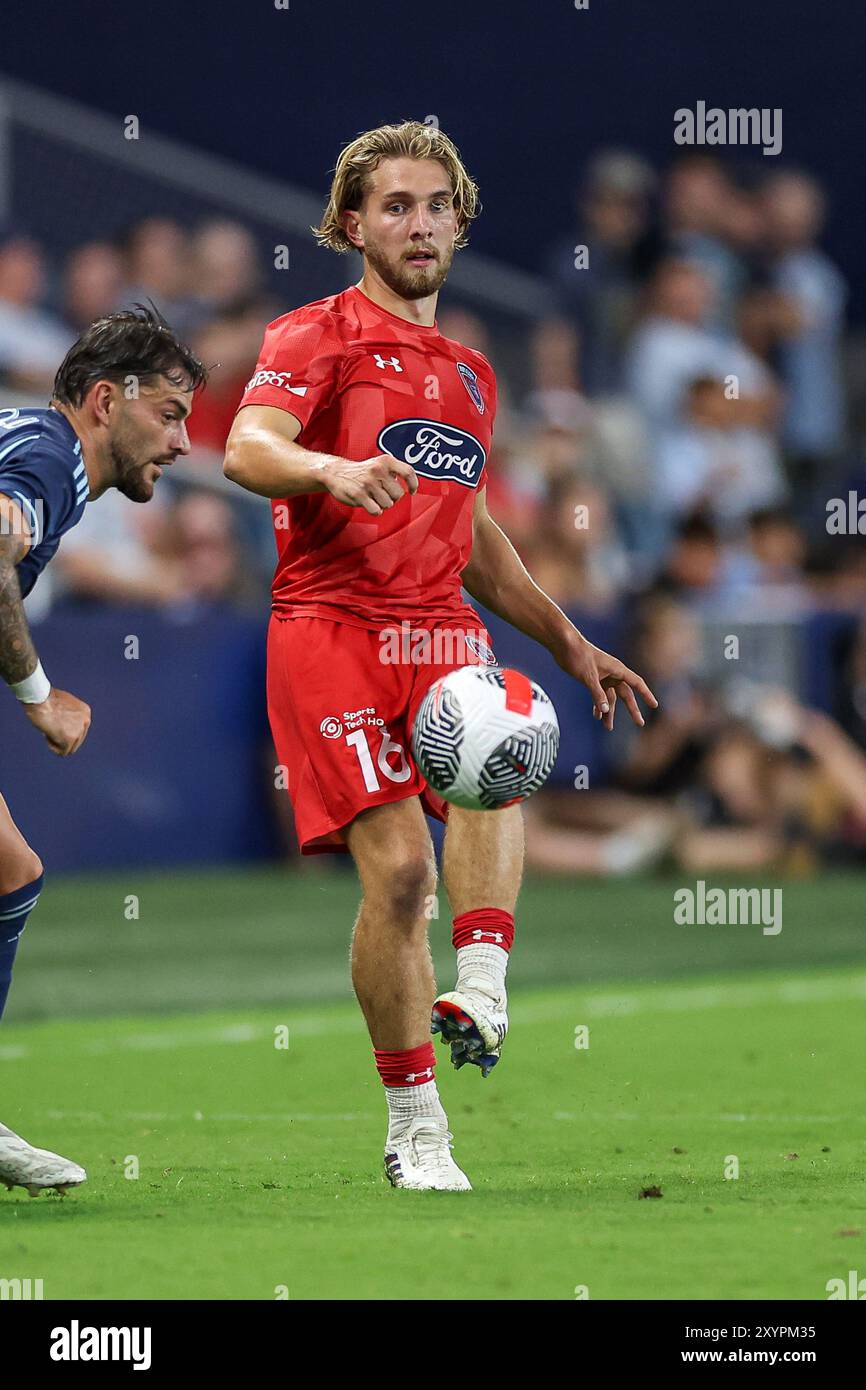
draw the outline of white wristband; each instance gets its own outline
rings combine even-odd
[[[49,697],[52,688],[50,682],[44,672],[41,662],[37,662],[37,666],[29,676],[21,681],[11,684],[10,688],[21,703],[36,704],[42,703]]]

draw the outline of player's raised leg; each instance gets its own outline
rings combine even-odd
[[[436,988],[427,935],[428,911],[436,886],[436,869],[432,843],[418,798],[413,797],[362,812],[347,829],[346,838],[360,875],[363,895],[352,941],[352,980],[371,1035],[377,1068],[385,1087],[390,1118],[385,1153],[386,1174],[393,1186],[418,1190],[470,1191],[470,1183],[451,1157],[451,1136],[435,1082],[435,1057],[429,1037],[430,1011]]]
[[[524,852],[524,831],[521,807],[514,806],[491,812],[450,807],[443,853],[443,875],[453,914],[452,938],[457,954],[457,981],[455,989],[436,998],[432,1013],[432,1030],[450,1044],[453,1064],[458,1068],[468,1062],[480,1066],[485,1078],[499,1059],[508,1026],[507,1013],[506,975],[509,954],[514,936],[514,915],[522,876]]]
[[[43,883],[43,869],[39,858],[27,843],[15,824],[4,800],[0,796],[0,1017],[2,1017],[9,991],[17,946],[29,914],[36,905]],[[35,1148],[0,1122],[0,1180],[8,1188],[18,1185],[25,1187],[34,1195],[46,1187],[64,1188],[82,1183],[86,1177],[84,1169],[69,1160],[48,1151]]]

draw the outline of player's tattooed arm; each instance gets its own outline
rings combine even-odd
[[[506,535],[490,516],[486,506],[486,488],[478,493],[473,514],[473,546],[470,563],[461,575],[464,588],[485,607],[547,648],[562,668],[585,685],[593,698],[595,717],[601,719],[608,729],[612,728],[617,697],[623,699],[634,722],[641,726],[645,722],[635,699],[635,691],[653,708],[657,707],[657,700],[641,677],[616,658],[596,647],[585,638],[552,599],[535,583]]]
[[[0,676],[7,684],[16,684],[33,674],[39,664],[24,608],[16,566],[30,548],[30,534],[20,508],[10,499],[0,493]],[[51,750],[64,758],[77,751],[86,737],[91,721],[91,711],[87,704],[68,692],[53,687],[45,699],[37,703],[24,703],[21,707],[27,718],[45,738]]]
[[[20,509],[10,498],[0,495],[0,676],[9,685],[23,680],[35,670],[38,660],[24,608],[16,566],[27,553],[30,543],[29,532]]]

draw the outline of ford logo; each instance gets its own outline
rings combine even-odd
[[[477,487],[486,459],[486,453],[479,440],[467,432],[440,422],[420,419],[394,421],[380,432],[377,442],[379,449],[410,464],[418,474],[432,479],[452,481],[471,488]]]

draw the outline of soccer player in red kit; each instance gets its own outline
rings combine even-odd
[[[596,716],[611,728],[618,695],[641,725],[635,690],[652,706],[657,701],[639,676],[588,642],[533,581],[485,506],[486,467],[496,410],[495,375],[484,356],[440,335],[435,320],[438,292],[477,212],[477,190],[450,139],[436,128],[410,121],[365,132],[342,151],[317,239],[335,251],[361,253],[364,273],[356,286],[287,314],[271,324],[228,440],[224,472],[231,480],[272,500],[278,555],[268,647],[268,705],[279,762],[285,767],[302,852],[349,849],[364,893],[352,940],[352,982],[366,1019],[390,1112],[384,1167],[395,1188],[468,1190],[471,1184],[451,1157],[451,1136],[435,1084],[431,1023],[451,1045],[454,1064],[477,1063],[485,1075],[498,1059],[507,1028],[505,978],[523,862],[523,828],[520,806],[481,812],[446,806],[427,786],[410,754],[410,733],[417,708],[431,683],[457,666],[494,662],[488,634],[461,589],[549,649],[562,667],[589,688]],[[424,811],[447,821],[442,870],[452,911],[458,975],[455,991],[437,997],[426,932],[436,885],[436,863]]]

